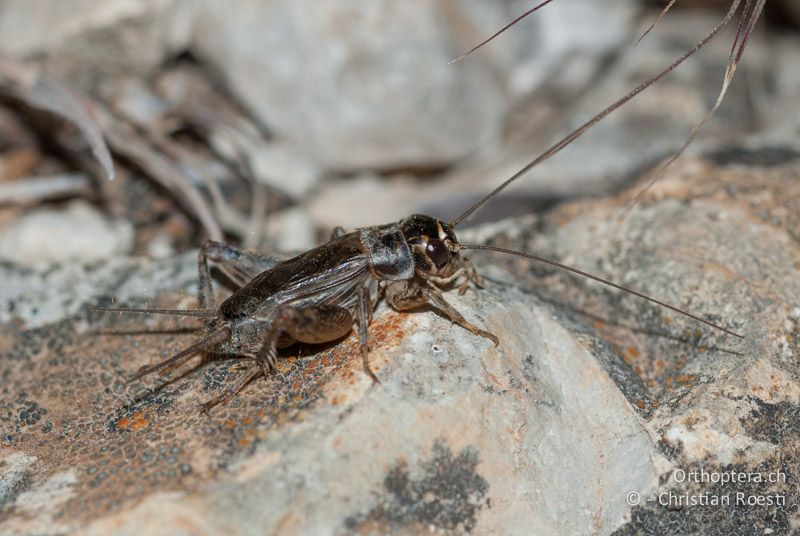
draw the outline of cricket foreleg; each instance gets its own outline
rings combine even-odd
[[[391,306],[400,311],[404,310],[413,309],[425,304],[429,304],[440,311],[453,322],[473,333],[480,336],[490,339],[495,345],[499,345],[499,339],[492,333],[482,330],[476,326],[467,321],[452,305],[447,302],[439,291],[429,287],[407,287],[397,292],[387,292],[386,299]]]
[[[325,343],[341,338],[351,331],[354,323],[353,317],[347,309],[333,305],[322,304],[314,306],[300,308],[288,306],[283,306],[277,310],[262,347],[256,357],[257,362],[265,374],[274,369],[277,361],[277,350],[279,342],[283,336],[295,341],[313,344]]]
[[[376,383],[380,383],[379,379],[371,369],[369,365],[369,348],[368,327],[372,319],[373,306],[370,295],[370,291],[368,286],[364,286],[359,289],[359,316],[358,320],[359,328],[360,350],[362,357],[364,370],[369,377]]]
[[[238,286],[243,286],[260,273],[273,267],[277,263],[276,259],[267,257],[252,251],[238,249],[221,242],[207,241],[202,247],[198,255],[199,287],[199,300],[202,308],[214,308],[213,297],[213,290],[211,284],[210,261],[219,266],[220,270],[224,273]]]

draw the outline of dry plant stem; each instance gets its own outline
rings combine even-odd
[[[549,148],[543,153],[531,161],[487,195],[453,221],[451,225],[456,226],[484,204],[517,179],[531,169],[559,152],[581,136],[596,124],[646,89],[661,80],[715,37],[723,28],[727,26],[739,7],[741,0],[734,0],[728,12],[718,24],[700,41],[678,58],[664,70],[642,83],[627,94],[590,119],[585,123]]]
[[[54,114],[75,125],[88,144],[92,155],[100,164],[107,179],[112,180],[115,175],[113,161],[98,124],[89,114],[81,101],[65,86],[58,81],[48,76],[37,68],[25,65],[0,56],[0,95],[5,94],[22,101],[28,106]]]
[[[194,185],[168,160],[139,137],[131,127],[125,128],[118,123],[113,126],[105,129],[105,134],[114,152],[134,162],[139,166],[152,178],[164,187],[175,194],[178,198],[200,222],[209,238],[213,240],[223,240],[223,235],[222,231],[206,201]]]
[[[87,175],[79,173],[68,173],[50,176],[28,177],[0,183],[0,205],[11,204],[23,205],[28,204],[35,204],[45,200],[56,198],[80,196],[85,196],[91,192],[91,181]]]
[[[758,0],[750,12],[751,0],[746,0],[739,22],[736,35],[732,47],[721,89],[714,104],[699,123],[693,128],[691,133],[683,145],[660,166],[648,182],[630,203],[619,219],[622,221],[632,209],[643,199],[646,194],[659,179],[663,177],[665,171],[673,162],[681,156],[696,137],[699,132],[721,105],[736,71],[737,66],[740,61],[750,35],[764,7],[765,0]]]
[[[667,5],[651,23],[648,28],[644,31],[638,39],[634,46],[638,45],[654,28],[663,18],[676,2],[678,0],[671,0]]]
[[[172,114],[210,134],[214,128],[220,128],[228,134],[228,141],[236,147],[236,157],[233,159],[217,150],[212,144],[208,144],[209,150],[228,166],[234,174],[238,174],[245,179],[252,194],[252,199],[249,216],[246,218],[230,207],[225,200],[219,185],[206,174],[202,174],[202,179],[208,187],[218,218],[227,231],[232,232],[241,238],[244,247],[255,247],[260,243],[266,214],[266,189],[257,181],[248,161],[241,137],[257,142],[245,130],[239,128],[225,116],[192,106],[186,106]],[[165,137],[160,136],[177,152],[184,156],[186,152],[182,147]]]
[[[533,13],[551,2],[553,0],[544,0],[544,1],[517,17],[495,33],[465,53],[449,62],[451,64],[456,63],[488,43],[529,15]]]
[[[255,247],[259,245],[262,237],[267,210],[267,188],[258,181],[247,156],[247,151],[243,144],[248,142],[257,143],[262,140],[257,138],[238,126],[227,117],[191,107],[183,111],[183,115],[186,119],[210,132],[213,128],[217,128],[226,133],[229,141],[236,149],[236,156],[233,160],[227,155],[222,154],[211,143],[208,148],[231,168],[237,170],[240,175],[245,178],[252,192],[252,200],[249,218],[243,236],[243,246],[248,247]]]
[[[240,155],[239,160],[241,169],[245,172],[242,175],[246,177],[251,188],[253,196],[248,224],[243,244],[246,247],[255,247],[260,243],[264,227],[267,209],[267,191],[266,187],[258,182],[244,155]]]

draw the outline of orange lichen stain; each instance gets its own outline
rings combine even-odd
[[[697,378],[697,376],[693,374],[681,374],[676,377],[677,382],[683,385],[689,384],[695,382]]]
[[[601,320],[594,320],[593,325],[594,328],[599,330],[600,329],[604,328],[605,324],[606,323]]]
[[[141,418],[132,423],[130,427],[134,430],[138,430],[145,427],[149,424],[147,420],[143,418]]]
[[[223,424],[224,427],[229,430],[235,428],[235,422],[231,419],[226,419]]]
[[[253,418],[251,417],[247,417],[243,419],[242,423],[246,425],[249,425],[253,423]]]
[[[638,398],[635,402],[636,405],[640,410],[644,410],[646,405],[645,402],[639,399]]]
[[[251,440],[247,438],[241,438],[240,440],[239,438],[238,444],[240,447],[244,447],[248,446],[251,442]]]
[[[117,421],[116,426],[119,429],[127,429],[138,430],[147,426],[149,423],[141,411],[136,411],[130,418],[124,417]]]
[[[640,352],[637,348],[633,347],[627,347],[625,351],[626,355],[633,359],[640,357]]]
[[[659,407],[660,403],[658,399],[655,399],[651,401],[651,407],[654,408],[654,409]]]

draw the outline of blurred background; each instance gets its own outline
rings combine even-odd
[[[340,0],[322,3],[305,0],[0,0],[0,259],[32,267],[78,259],[89,261],[130,254],[164,258],[198,245],[208,237],[259,249],[299,250],[319,244],[334,226],[354,227],[386,223],[418,211],[451,218],[573,128],[664,67],[708,33],[729,7],[726,1],[682,1],[635,47],[635,43],[664,4],[637,0],[556,0],[457,64],[453,60],[535,4],[527,1],[469,0]],[[473,222],[531,213],[565,199],[611,193],[629,184],[679,147],[712,105],[721,86],[735,31],[735,22],[702,51],[554,159],[534,171],[479,213]],[[800,0],[769,0],[723,105],[688,152],[769,155],[758,148],[796,153],[800,113]]]

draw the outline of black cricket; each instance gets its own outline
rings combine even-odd
[[[460,279],[459,292],[463,294],[471,283],[482,289],[482,279],[470,261],[461,254],[461,250],[489,250],[520,256],[547,263],[635,295],[737,337],[741,335],[659,300],[550,259],[502,248],[459,243],[453,229],[466,216],[488,200],[489,195],[451,223],[425,215],[413,215],[395,223],[359,229],[349,234],[337,229],[331,241],[280,263],[252,251],[238,249],[223,243],[208,241],[198,255],[200,280],[199,293],[200,309],[190,310],[116,308],[97,308],[103,311],[173,314],[207,319],[206,335],[194,345],[158,363],[140,368],[133,380],[160,370],[177,368],[199,352],[242,356],[253,360],[240,378],[220,395],[203,405],[204,410],[226,402],[259,376],[266,376],[275,368],[278,349],[298,342],[315,344],[334,341],[345,336],[357,325],[364,370],[375,382],[379,381],[368,363],[369,344],[368,329],[376,302],[382,297],[397,311],[406,311],[427,304],[433,306],[453,322],[475,334],[500,344],[496,336],[468,322],[443,296],[443,288]],[[210,260],[239,288],[216,308],[212,301]]]

